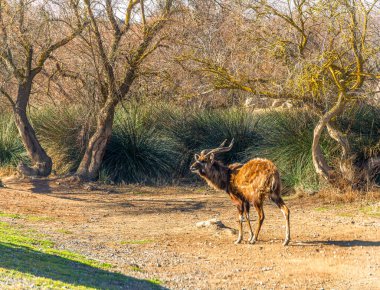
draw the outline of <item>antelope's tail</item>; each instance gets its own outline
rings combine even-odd
[[[278,170],[276,170],[272,176],[271,178],[271,182],[270,186],[271,188],[272,194],[280,196],[281,194],[281,189],[282,189],[280,176]]]

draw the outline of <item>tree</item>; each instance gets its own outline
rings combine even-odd
[[[299,100],[319,117],[319,121],[315,127],[312,148],[313,163],[316,171],[322,178],[333,184],[358,185],[379,166],[380,160],[376,157],[368,159],[366,164],[359,167],[355,165],[355,157],[351,152],[348,137],[339,130],[336,121],[349,105],[354,106],[360,100],[370,95],[375,82],[379,77],[379,23],[376,17],[380,11],[379,1],[349,0],[320,1],[286,0],[282,1],[248,0],[235,8],[235,12],[247,28],[240,30],[235,39],[241,43],[250,43],[250,55],[260,55],[257,59],[248,58],[252,69],[242,70],[243,64],[233,65],[236,61],[238,48],[230,50],[222,61],[214,55],[204,53],[205,49],[190,42],[188,53],[181,56],[181,60],[198,64],[198,69],[208,75],[215,89],[228,89],[244,91],[254,95],[275,99],[280,98]],[[321,150],[320,143],[321,134],[327,128],[328,135],[341,146],[341,159],[336,166],[328,163]],[[226,39],[227,31],[221,36]],[[234,14],[229,14],[228,19],[232,18]]]
[[[109,0],[97,1],[84,0],[76,2],[77,19],[79,23],[84,19],[89,19],[90,25],[80,39],[81,50],[85,52],[81,57],[87,58],[85,66],[89,69],[84,72],[78,72],[70,75],[74,77],[88,80],[96,86],[96,125],[95,130],[89,140],[83,157],[77,171],[77,175],[83,180],[92,180],[97,178],[107,144],[112,133],[112,129],[115,112],[117,105],[127,98],[130,90],[135,81],[139,77],[140,71],[146,59],[160,47],[165,38],[162,32],[174,10],[173,0],[157,1],[152,2],[148,5],[146,1],[130,0],[125,7],[118,2]]]
[[[16,125],[25,148],[32,162],[32,167],[20,163],[19,169],[26,175],[41,176],[48,176],[51,172],[53,162],[41,145],[29,120],[27,110],[36,77],[41,74],[46,63],[55,51],[65,45],[81,33],[85,25],[74,27],[69,26],[58,17],[59,10],[64,5],[58,6],[47,1],[38,2],[21,0],[15,1],[0,0],[0,67],[5,73],[1,76],[0,87],[0,94],[7,99],[13,111]],[[62,37],[56,35],[67,35]]]

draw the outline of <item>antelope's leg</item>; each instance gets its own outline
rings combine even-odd
[[[258,214],[258,223],[255,231],[255,235],[253,237],[250,241],[251,244],[253,244],[257,241],[260,230],[262,225],[265,218],[264,209],[263,211],[263,206],[262,202],[256,202],[255,201],[254,206]]]
[[[236,239],[235,244],[239,244],[240,243],[242,239],[242,234],[243,236],[242,232],[243,222],[243,206],[238,206],[239,216],[239,232],[237,240]]]
[[[250,221],[249,215],[250,209],[250,205],[247,201],[247,203],[245,203],[245,207],[244,211],[246,220],[248,225],[250,236],[249,234],[249,238],[248,241],[250,242],[253,238],[254,237],[252,227]]]
[[[288,245],[288,244],[290,240],[290,220],[289,222],[290,215],[290,211],[287,206],[286,206],[284,202],[280,207],[281,210],[286,220],[286,228],[285,239],[283,243],[284,246]]]
[[[285,235],[285,239],[283,243],[284,246],[288,245],[288,244],[290,240],[290,223],[289,218],[290,220],[290,211],[280,196],[273,196],[275,197],[271,197],[271,198],[280,209],[282,212],[286,221],[286,228]]]

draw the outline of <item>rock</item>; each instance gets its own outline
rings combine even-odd
[[[94,185],[88,184],[86,184],[83,188],[88,191],[93,191],[97,189]]]
[[[221,228],[225,227],[223,223],[219,220],[215,218],[205,221],[198,222],[196,223],[196,227],[200,228],[203,227],[210,227],[212,225],[216,225],[218,227],[223,227]]]

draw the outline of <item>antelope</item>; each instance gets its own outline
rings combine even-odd
[[[215,159],[215,155],[231,150],[234,142],[233,138],[230,145],[225,147],[226,139],[218,148],[202,150],[200,154],[195,154],[195,161],[190,168],[192,172],[197,174],[207,182],[212,187],[216,189],[225,191],[230,197],[232,201],[237,207],[239,215],[239,233],[235,244],[239,244],[242,240],[243,235],[242,231],[243,227],[244,215],[248,226],[250,234],[248,241],[251,245],[257,241],[260,230],[264,220],[263,201],[267,197],[275,203],[279,207],[283,214],[286,221],[286,226],[285,239],[283,243],[284,246],[288,245],[290,238],[290,229],[289,220],[290,212],[280,195],[281,187],[280,175],[277,168],[272,161],[260,158],[252,159],[244,164],[237,163],[226,165]],[[249,213],[251,205],[253,205],[258,214],[258,222],[254,235],[253,233],[249,217]]]

